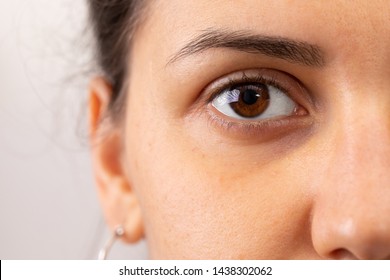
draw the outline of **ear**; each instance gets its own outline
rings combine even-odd
[[[103,78],[96,78],[91,81],[89,88],[89,119],[91,150],[95,177],[97,184],[99,197],[102,205],[105,218],[111,230],[114,231],[116,226],[121,225],[124,227],[125,233],[122,239],[128,242],[137,242],[144,236],[144,230],[139,203],[129,179],[126,175],[123,158],[123,134],[120,125],[113,124],[107,114],[112,93],[112,86]]]

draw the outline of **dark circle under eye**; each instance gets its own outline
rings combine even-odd
[[[249,84],[247,85],[243,85],[232,88],[231,91],[238,90],[239,92],[239,97],[237,101],[229,104],[234,111],[239,115],[243,117],[249,118],[253,118],[258,116],[264,112],[267,108],[269,104],[269,100],[270,98],[268,88],[265,84]]]

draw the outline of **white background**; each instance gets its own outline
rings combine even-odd
[[[22,279],[37,280],[65,280],[92,279],[96,280],[135,279],[162,279],[166,280],[175,279],[225,279],[241,280],[246,279],[282,280],[289,279],[311,280],[348,279],[365,279],[386,280],[390,279],[390,267],[387,260],[372,261],[366,260],[359,261],[349,260],[340,261],[320,260],[233,260],[229,261],[215,260],[180,260],[168,261],[111,261],[107,262],[95,261],[10,261],[2,262],[1,276],[3,280],[18,280]],[[175,271],[180,275],[172,276],[162,276],[150,271],[140,276],[135,275],[137,268],[140,275],[140,269],[159,269],[160,267],[174,272],[175,267],[180,270]],[[255,270],[249,269],[254,275],[227,275],[226,270],[232,267],[239,268],[248,267],[259,267]],[[185,276],[185,269],[197,269],[202,269],[203,274],[199,273],[192,276]],[[120,270],[124,268],[134,271],[126,275],[120,275]],[[266,275],[270,272],[270,266],[272,275]],[[260,275],[262,270],[265,275]]]
[[[97,198],[90,165],[85,119],[86,110],[85,105],[88,79],[94,69],[91,57],[91,43],[86,18],[85,0],[0,0],[0,259],[95,259],[99,248],[107,237],[108,231],[104,224]],[[146,246],[144,242],[135,246],[125,246],[116,244],[110,258],[147,258]]]

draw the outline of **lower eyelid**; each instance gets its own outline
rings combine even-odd
[[[208,105],[207,114],[207,121],[211,127],[217,130],[217,132],[228,137],[239,140],[240,139],[248,139],[262,142],[285,136],[297,130],[310,127],[313,122],[312,118],[307,114],[302,113],[289,116],[278,117],[257,121],[248,121],[230,120],[225,116],[221,116],[211,108]]]

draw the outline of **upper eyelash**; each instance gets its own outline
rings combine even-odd
[[[253,77],[248,77],[244,72],[243,75],[240,79],[235,79],[229,78],[227,83],[224,84],[214,89],[209,98],[207,98],[206,103],[208,104],[212,102],[215,98],[223,93],[226,89],[239,86],[240,85],[245,85],[251,83],[259,83],[274,87],[291,97],[290,94],[291,90],[290,89],[283,86],[279,83],[277,81],[274,77],[266,77],[263,75],[259,74]]]

